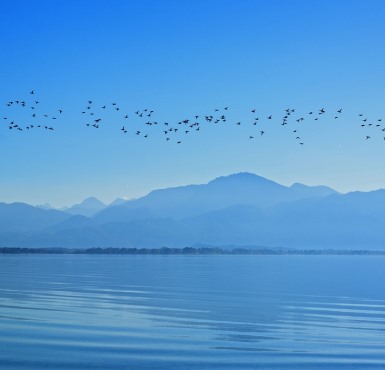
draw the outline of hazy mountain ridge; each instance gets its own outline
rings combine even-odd
[[[0,232],[23,232],[37,230],[41,230],[50,227],[67,219],[72,216],[57,210],[47,210],[29,205],[24,203],[15,202],[10,204],[0,203]]]
[[[231,175],[220,177],[202,185],[190,185],[172,188],[154,190],[147,195],[138,199],[127,201],[113,210],[111,208],[107,208],[98,213],[97,218],[105,222],[114,219],[113,211],[124,213],[123,208],[118,207],[125,207],[135,210],[147,211],[153,217],[171,217],[175,219],[181,219],[201,214],[212,210],[219,209],[241,204],[248,205],[253,205],[264,208],[286,201],[291,201],[301,199],[305,197],[324,196],[326,187],[309,187],[302,185],[302,189],[287,187],[253,174],[247,173],[240,173]],[[337,193],[328,187],[329,191],[327,195]]]
[[[90,216],[70,215],[68,211],[46,210],[22,204],[0,205],[0,220],[5,219],[0,228],[0,246],[41,247],[135,247],[156,248],[164,246],[171,247],[183,247],[200,244],[222,245],[260,245],[272,247],[341,248],[385,248],[385,190],[341,194],[328,187],[297,184],[287,187],[253,174],[241,173],[214,179],[207,184],[186,186],[156,190],[141,198],[107,206],[94,198],[80,204],[77,210],[83,210],[91,204],[101,209]]]
[[[90,217],[102,210],[107,206],[95,197],[89,197],[84,200],[80,203],[72,206],[63,210],[67,213],[74,215],[80,215]]]

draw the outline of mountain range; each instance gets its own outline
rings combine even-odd
[[[308,186],[298,183],[288,187],[251,173],[239,173],[217,178],[206,184],[192,185],[155,190],[143,197],[133,200],[118,199],[108,206],[93,197],[89,198],[78,204],[62,210],[53,209],[48,205],[35,207],[24,203],[0,204],[0,247],[57,247],[78,248],[101,247],[134,247],[138,248],[181,247],[199,245],[243,247],[275,247],[306,248],[385,249],[385,190],[341,194],[326,186]]]

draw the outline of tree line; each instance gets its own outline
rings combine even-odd
[[[96,247],[83,249],[69,248],[32,248],[10,247],[0,247],[0,254],[76,254],[99,255],[124,254],[127,255],[385,255],[385,250],[356,250],[318,249],[302,249],[280,248],[230,248],[208,247],[196,247],[174,248],[167,247],[155,248],[118,248],[114,247],[104,248]]]

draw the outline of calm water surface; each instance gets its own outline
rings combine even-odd
[[[130,256],[124,255],[106,256],[70,255],[0,255],[0,369],[9,369],[303,369],[385,369],[385,257],[379,256]]]

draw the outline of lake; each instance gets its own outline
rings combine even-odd
[[[0,255],[0,369],[32,369],[287,369],[385,369],[385,256],[224,256],[74,255]]]

